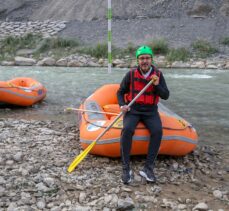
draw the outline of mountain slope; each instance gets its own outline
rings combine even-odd
[[[107,6],[107,0],[42,0],[0,0],[0,19],[19,20],[44,20],[48,19],[53,20],[67,20],[65,21],[73,20],[88,21],[97,19],[101,20],[106,18]],[[113,18],[118,19],[132,19],[137,17],[160,18],[181,18],[181,17],[198,15],[199,16],[216,18],[217,17],[229,17],[229,0],[154,0],[156,1],[148,0],[112,0]]]
[[[190,46],[192,42],[198,39],[203,39],[218,45],[221,38],[229,36],[229,0],[137,0],[112,0],[112,41],[114,45],[121,47],[126,46],[130,41],[136,45],[150,41],[155,38],[165,38],[172,47]],[[0,0],[0,20],[5,21],[34,21],[57,20],[68,21],[67,26],[58,36],[78,38],[81,42],[96,44],[99,42],[106,42],[107,38],[107,22],[106,18],[107,10],[107,0],[6,0]]]

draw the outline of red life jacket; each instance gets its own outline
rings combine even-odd
[[[153,75],[157,75],[159,78],[160,81],[160,71],[158,70],[153,66],[152,67],[153,69],[148,77],[145,79],[138,69],[131,70],[130,77],[131,77],[130,84],[130,90],[128,94],[127,93],[126,98],[128,102],[132,101],[137,94],[148,84],[151,79],[152,74]],[[153,85],[149,87],[148,87],[146,91],[134,102],[138,104],[142,104],[153,105],[158,104],[159,100],[159,96],[155,94],[155,89]]]

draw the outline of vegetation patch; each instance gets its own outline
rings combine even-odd
[[[193,45],[191,45],[194,51],[194,53],[196,57],[205,58],[209,56],[210,56],[218,51],[216,48],[211,45],[208,41],[204,40],[198,40],[195,42],[191,44]]]
[[[0,60],[10,60],[8,61],[14,60],[14,57],[18,55],[26,57],[32,57],[36,59],[41,59],[45,57],[54,57],[55,59],[59,59],[74,54],[86,54],[96,58],[107,58],[108,54],[108,47],[107,43],[99,43],[95,45],[90,46],[78,41],[77,39],[73,39],[63,38],[57,37],[45,38],[40,34],[28,34],[22,37],[14,37],[10,36],[0,40]],[[177,61],[184,61],[184,62],[193,57],[196,58],[205,58],[217,52],[217,49],[213,46],[207,41],[203,40],[198,40],[191,45],[191,51],[189,50],[190,48],[173,48],[169,49],[167,41],[164,39],[155,39],[150,42],[145,44],[152,48],[154,54],[159,55],[165,55],[167,60],[170,62]],[[127,48],[117,48],[116,46],[112,46],[112,56],[115,60],[115,58],[135,58],[135,54],[136,50],[139,46],[137,46],[132,43],[128,43]],[[229,45],[229,37],[223,37],[219,42],[223,45]]]
[[[229,37],[225,37],[221,39],[220,42],[221,44],[229,46]]]
[[[0,40],[0,58],[1,60],[6,59],[11,59],[15,56],[17,51],[21,49],[32,49],[36,47],[38,43],[42,40],[42,36],[39,34],[33,35],[35,34],[28,34],[22,37],[17,37],[9,36],[2,40]]]
[[[166,55],[168,53],[169,49],[167,41],[164,39],[157,39],[153,40],[146,45],[150,46],[155,54],[159,54]]]
[[[170,49],[166,57],[169,62],[178,61],[184,61],[184,62],[188,60],[191,56],[191,53],[185,48],[179,48],[175,49],[173,48],[171,49]]]
[[[108,48],[107,43],[98,43],[96,46],[92,47],[85,47],[80,49],[79,52],[80,53],[91,55],[92,57],[101,58],[107,58],[108,50]]]

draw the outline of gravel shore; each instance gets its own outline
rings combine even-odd
[[[121,171],[121,164],[119,158],[115,159],[88,155],[72,174],[68,174],[66,170],[71,162],[81,151],[78,138],[79,132],[76,126],[62,122],[52,121],[19,120],[3,118],[0,121],[1,132],[0,137],[0,210],[50,210],[54,211],[61,210],[162,210],[229,210],[228,165],[228,152],[220,145],[216,147],[210,146],[200,146],[192,153],[184,157],[175,158],[177,157],[159,156],[158,158],[155,171],[159,181],[155,184],[147,183],[140,178],[138,172],[142,167],[144,163],[144,157],[132,157],[132,165],[135,175],[134,182],[127,186],[123,185],[120,179]]]

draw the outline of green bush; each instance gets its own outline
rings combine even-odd
[[[202,40],[198,40],[195,42],[191,44],[193,45],[191,45],[197,57],[204,58],[205,58],[217,52],[217,49],[211,45],[208,41]]]
[[[186,61],[191,57],[191,53],[185,48],[180,48],[176,49],[170,49],[166,57],[168,61],[172,62],[175,61]]]
[[[133,43],[129,42],[126,48],[118,48],[114,46],[112,46],[112,53],[113,57],[119,58],[123,58],[127,56],[133,57],[135,56],[136,48]]]
[[[107,58],[108,54],[108,48],[107,43],[99,43],[94,47],[89,47],[83,48],[80,50],[78,51],[81,53],[87,54],[97,58]]]
[[[49,38],[42,40],[42,41],[39,48],[39,52],[44,52],[54,49],[55,49],[72,48],[77,47],[79,46],[79,42],[76,40],[71,39],[57,38]]]
[[[16,37],[10,36],[5,38],[4,43],[6,45],[12,45],[10,46],[14,45],[14,46],[16,45],[21,48],[32,48],[36,46],[37,42],[39,42],[42,38],[43,37],[39,34],[35,34],[37,35],[29,33],[24,36],[20,37]]]
[[[64,48],[71,47],[75,47],[79,46],[79,42],[76,40],[72,39],[56,38],[55,39],[51,39],[51,47],[54,48]]]
[[[35,48],[37,44],[41,41],[42,37],[42,35],[40,34],[32,34],[30,33],[26,35],[19,38],[18,37],[19,41],[19,46],[17,47],[22,48],[31,48],[29,49]]]
[[[168,49],[169,50],[167,41],[164,39],[157,39],[153,40],[147,44],[147,45],[151,47],[155,55],[156,54],[162,54],[164,55],[168,53]]]
[[[28,34],[22,37],[17,37],[9,36],[2,40],[0,44],[1,46],[1,53],[6,53],[15,54],[17,50],[25,48],[34,48],[41,39],[41,35]]]
[[[129,42],[127,46],[128,47],[124,49],[124,52],[127,54],[132,56],[135,55],[136,49],[136,47],[133,43]]]
[[[37,34],[38,35],[31,34],[27,34],[27,35],[20,37],[9,36],[1,40],[0,41],[0,60],[9,60],[13,59],[16,54],[16,52],[20,49],[30,48],[30,49],[34,48],[41,38],[41,35]]]
[[[229,45],[229,37],[225,37],[221,39],[220,43],[224,45]]]

